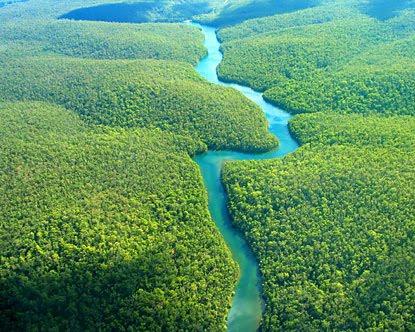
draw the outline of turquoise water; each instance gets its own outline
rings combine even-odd
[[[208,55],[200,61],[196,68],[199,74],[211,82],[220,85],[234,88],[259,105],[268,119],[270,132],[279,138],[280,145],[278,149],[267,153],[259,154],[251,154],[228,151],[210,151],[195,158],[201,170],[209,199],[209,208],[211,215],[224,238],[233,255],[234,260],[238,263],[240,271],[240,278],[236,287],[231,309],[228,316],[228,331],[244,332],[249,331],[256,331],[259,327],[264,305],[261,296],[261,282],[257,262],[247,243],[238,231],[233,228],[227,207],[227,198],[220,177],[222,164],[226,160],[252,160],[267,159],[281,157],[297,149],[299,144],[291,137],[288,128],[288,121],[292,115],[268,103],[263,99],[262,94],[244,86],[221,82],[217,77],[216,69],[223,57],[220,51],[220,44],[216,36],[214,28],[197,24],[192,24],[202,29],[205,36],[205,46],[208,51]]]

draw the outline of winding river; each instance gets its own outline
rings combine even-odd
[[[269,131],[279,139],[280,145],[278,149],[267,153],[259,154],[251,154],[228,151],[210,151],[195,158],[201,170],[205,185],[207,189],[209,200],[209,208],[211,215],[232,253],[234,260],[238,263],[240,271],[240,278],[236,287],[231,309],[228,316],[228,331],[256,331],[259,327],[264,306],[261,294],[261,281],[257,262],[246,241],[237,230],[233,228],[227,207],[227,197],[220,178],[222,164],[226,160],[252,160],[267,159],[281,157],[297,149],[298,144],[291,136],[288,129],[288,121],[291,116],[286,112],[266,102],[263,98],[261,93],[255,91],[248,87],[237,84],[221,82],[218,78],[216,69],[223,57],[220,51],[220,43],[216,36],[215,28],[192,23],[192,25],[199,27],[205,35],[205,45],[209,54],[201,60],[196,68],[199,74],[212,83],[234,88],[259,105],[265,114],[269,123]]]

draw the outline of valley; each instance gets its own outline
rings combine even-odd
[[[126,2],[110,0],[31,0],[0,2],[0,330],[223,331],[412,330],[415,325],[415,255],[415,193],[412,185],[415,179],[415,9],[413,0],[393,4],[376,0],[261,1],[243,0],[179,0]]]

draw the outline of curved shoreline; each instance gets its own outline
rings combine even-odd
[[[261,288],[262,284],[258,264],[254,255],[243,235],[238,229],[234,228],[227,206],[227,195],[221,180],[221,171],[223,163],[230,160],[261,160],[281,157],[297,149],[299,145],[288,129],[288,122],[292,115],[273,105],[265,100],[262,93],[237,83],[223,81],[218,77],[217,68],[223,58],[215,28],[194,23],[190,24],[201,29],[205,37],[205,46],[209,53],[199,63],[196,68],[197,72],[204,78],[212,83],[236,89],[260,107],[266,116],[269,124],[269,131],[279,139],[279,145],[277,149],[264,153],[247,153],[232,151],[211,151],[198,155],[194,159],[200,168],[208,196],[209,211],[239,267],[240,278],[236,286],[231,308],[228,315],[228,331],[255,331],[260,327],[264,305]]]

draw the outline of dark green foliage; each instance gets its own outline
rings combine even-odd
[[[414,50],[414,27],[415,11],[407,11],[385,23],[363,15],[358,10],[359,1],[347,8],[338,1],[330,4],[289,14],[248,21],[238,26],[222,30],[219,35],[224,40],[223,49],[225,56],[219,70],[220,76],[227,80],[241,82],[263,91],[267,99],[293,113],[326,111],[398,114],[414,114],[415,92],[415,59]]]
[[[14,1],[8,5],[0,9],[0,22],[3,22],[7,20],[13,20],[23,18],[23,19],[46,18],[57,18],[62,15],[71,10],[78,8],[101,3],[110,3],[114,0],[74,0],[70,1],[58,0],[28,0],[26,1]]]
[[[183,25],[149,24],[139,25],[55,20],[74,9],[114,2],[110,0],[33,0],[0,8],[0,101],[40,100],[61,105],[28,102],[0,105],[0,330],[72,330],[213,331],[225,329],[225,318],[237,276],[236,266],[208,214],[206,197],[199,171],[189,157],[210,148],[264,151],[277,145],[259,109],[235,91],[206,83],[191,68],[204,53],[200,32]],[[265,91],[265,98],[293,112],[320,112],[296,117],[289,127],[302,146],[296,153],[279,161],[226,163],[223,176],[235,225],[243,231],[260,262],[266,306],[263,330],[414,330],[415,284],[415,173],[415,118],[396,114],[415,115],[415,11],[403,11],[384,22],[362,15],[362,0],[328,0],[313,8],[249,21],[219,32],[226,58],[219,70],[224,79],[242,82]],[[233,24],[250,17],[270,15],[281,9],[268,0],[258,2],[234,0],[221,5],[220,1],[174,0],[147,6],[138,19],[142,21],[177,21],[217,8],[212,14],[197,19],[219,25]],[[284,1],[285,12],[317,4],[313,1]],[[331,114],[329,110],[344,113],[386,113],[391,117]]]
[[[175,136],[156,130],[111,130],[107,128],[88,128],[70,111],[38,102],[0,105],[0,253],[0,329],[5,331],[40,330],[132,330],[137,331],[224,330],[225,317],[237,275],[237,270],[223,241],[208,214],[206,196],[199,171],[188,155],[206,149],[203,145],[185,137]]]
[[[397,15],[401,11],[408,8],[415,8],[415,0],[388,1],[390,0],[372,0],[362,3],[361,10],[365,13],[378,19],[383,20],[389,19]]]
[[[2,8],[3,7],[14,3],[28,1],[26,0],[1,0],[0,3],[0,8]]]
[[[78,20],[102,21],[113,22],[136,23],[144,23],[150,21],[150,15],[151,11],[162,8],[162,3],[158,6],[156,2],[149,1],[139,2],[140,1],[132,3],[114,3],[97,5],[90,7],[77,8],[61,16],[60,18]]]
[[[79,8],[64,14],[61,18],[80,20],[85,20],[115,22],[142,23],[155,21],[160,22],[178,22],[192,18],[193,16],[203,14],[211,11],[210,1],[190,0],[180,1],[174,0],[172,1],[141,1],[130,3],[117,3],[103,4],[91,7]]]
[[[235,225],[244,232],[258,258],[263,276],[266,305],[263,326],[265,331],[374,330],[413,330],[415,326],[413,311],[415,304],[415,225],[414,221],[415,209],[415,153],[415,122],[413,118],[388,118],[320,114],[301,115],[292,122],[291,129],[301,142],[308,143],[293,154],[281,160],[234,162],[226,164],[223,177],[230,199],[229,205]]]
[[[65,18],[79,20],[138,23],[153,22],[180,22],[191,19],[200,21],[207,24],[221,26],[239,23],[247,19],[294,11],[319,4],[320,0],[260,0],[256,1],[248,0],[199,0],[127,1],[103,0],[74,0],[70,1],[60,0],[29,0],[25,3],[10,7],[0,13],[0,19],[31,18]]]
[[[184,25],[168,24],[149,24],[135,25],[95,22],[81,22],[50,20],[18,20],[0,23],[0,39],[9,42],[24,42],[28,44],[37,43],[41,44],[45,52],[61,54],[78,57],[86,57],[102,59],[158,59],[184,61],[195,65],[205,53],[203,46],[203,36],[196,28]]]
[[[144,60],[130,61],[104,61],[51,57],[39,57],[14,60],[6,60],[7,65],[0,68],[0,81],[5,83],[0,86],[0,100],[39,100],[53,102],[75,111],[89,123],[113,126],[158,128],[175,133],[186,134],[203,141],[213,149],[230,149],[260,151],[270,149],[276,145],[276,139],[267,132],[267,123],[259,108],[235,91],[210,84],[200,78],[190,65],[173,62]]]
[[[148,1],[150,0],[136,1],[98,0],[28,0],[14,5],[7,6],[0,11],[0,20],[22,18],[28,19],[39,18],[58,18],[66,15],[76,19],[127,22],[133,23],[169,21],[180,22],[186,19],[190,19],[195,15],[206,13],[223,4],[222,0],[178,0]],[[14,0],[6,2],[19,2]]]
[[[230,0],[225,2],[223,6],[220,6],[210,13],[198,16],[195,18],[205,24],[221,27],[222,26],[227,26],[237,24],[249,19],[296,11],[302,9],[314,6],[319,3],[319,0],[255,0],[257,1],[249,0]]]
[[[259,109],[235,91],[210,85],[199,77],[191,66],[204,54],[201,35],[196,29],[182,25],[148,24],[138,26],[112,23],[76,22],[50,20],[66,8],[86,5],[87,1],[29,1],[25,4],[11,5],[0,10],[0,100],[39,100],[56,103],[70,110],[39,103],[1,104],[0,109],[0,330],[132,330],[136,331],[223,330],[237,275],[236,266],[208,214],[206,196],[198,169],[189,156],[207,149],[202,140],[212,147],[261,150],[275,146],[276,140],[266,133],[266,122]],[[119,60],[125,58],[154,60]],[[178,60],[183,62],[163,61],[159,59]],[[114,59],[98,60],[81,58]]]

